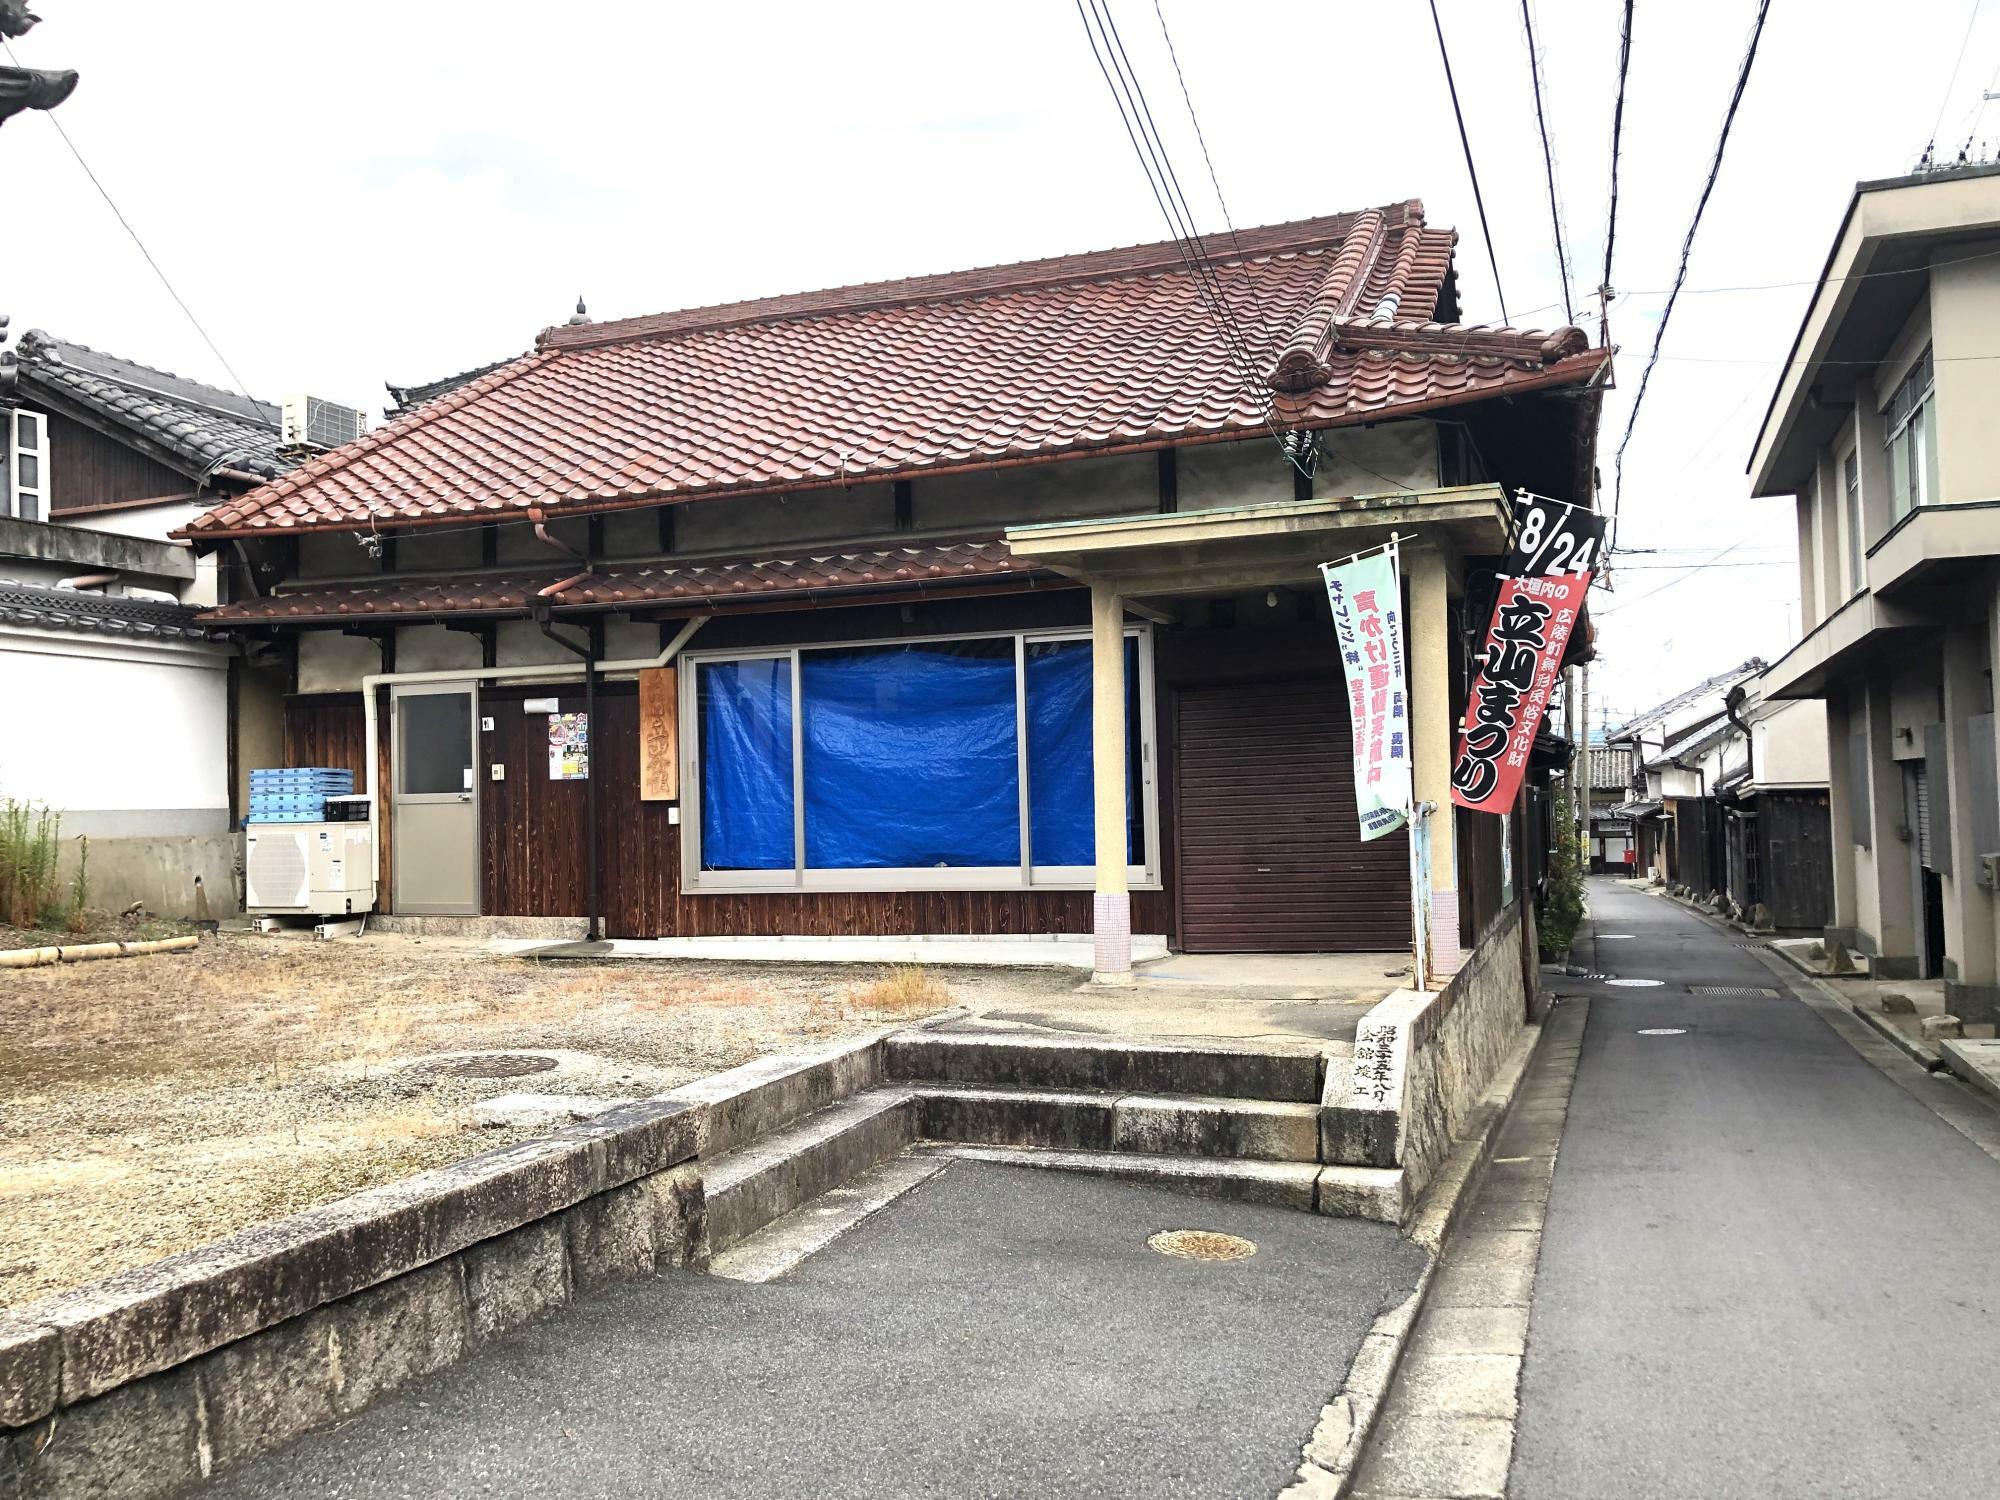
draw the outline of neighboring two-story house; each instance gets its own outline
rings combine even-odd
[[[422,402],[375,433],[192,520],[182,531],[201,551],[237,550],[277,582],[208,616],[288,657],[287,751],[295,763],[349,765],[374,792],[383,907],[397,914],[599,920],[612,935],[659,939],[860,934],[1090,934],[1098,973],[1116,980],[1139,950],[1408,950],[1412,914],[1405,838],[1359,841],[1344,698],[1319,564],[1399,536],[1405,573],[1417,794],[1436,803],[1428,895],[1442,974],[1502,915],[1502,820],[1450,810],[1452,738],[1516,487],[1589,504],[1599,396],[1611,359],[1574,328],[1547,334],[1461,325],[1449,232],[1410,203],[1211,238],[1197,267],[1166,243],[543,331],[532,352]]]
[[[1869,954],[1876,975],[1942,977],[1949,1009],[1967,1020],[1991,1020],[2000,1008],[1995,883],[2000,851],[1993,680],[2000,628],[2000,423],[2000,167],[1987,164],[1858,185],[1773,397],[1750,464],[1755,495],[1796,497],[1805,637],[1767,676],[1770,696],[1824,699],[1828,723],[1836,910],[1828,936]]]
[[[205,510],[284,472],[295,461],[282,451],[279,412],[271,405],[30,330],[0,353],[0,695],[11,706],[0,744],[0,796],[46,805],[61,814],[68,861],[87,837],[94,902],[117,910],[135,901],[170,915],[190,914],[197,875],[217,913],[234,904],[240,760],[278,754],[279,676],[256,668],[197,614],[229,595],[223,572],[241,561],[231,552],[198,553],[167,534]]]

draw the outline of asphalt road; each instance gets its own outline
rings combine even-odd
[[[1867,1061],[1718,928],[1664,901],[1599,880],[1593,887],[1597,969],[1666,981],[1656,990],[1558,981],[1593,998],[1550,1199],[1521,1384],[1521,1412],[1509,1492],[1517,1500],[1615,1500],[1619,1497],[1978,1497],[2000,1490],[2000,1166]],[[1781,998],[1690,995],[1689,984],[1781,989]],[[1684,1028],[1684,1035],[1646,1036],[1648,1028]]]
[[[207,1491],[229,1497],[588,1497],[1270,1496],[1290,1481],[1302,1444],[1382,1304],[1408,1295],[1424,1257],[1389,1228],[1068,1175],[958,1162],[894,1202],[782,1279],[757,1286],[683,1273],[612,1290],[529,1328],[462,1365],[415,1384],[340,1428],[310,1437]],[[1167,1228],[1213,1228],[1253,1239],[1257,1255],[1221,1265],[1169,1258],[1147,1248],[1148,1235]]]

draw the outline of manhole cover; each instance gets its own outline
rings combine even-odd
[[[1740,998],[1778,998],[1778,991],[1769,988],[1738,986],[1715,986],[1689,985],[1688,989],[1690,994],[1702,996]]]
[[[1219,1232],[1195,1230],[1177,1230],[1156,1233],[1147,1240],[1149,1247],[1164,1255],[1204,1261],[1233,1261],[1248,1258],[1256,1253],[1256,1246],[1248,1239]]]
[[[1687,1028],[1649,1028],[1639,1030],[1636,1034],[1644,1036],[1666,1036],[1685,1035]]]
[[[489,1054],[474,1057],[442,1061],[427,1070],[437,1075],[474,1079],[509,1079],[555,1070],[558,1061],[551,1056],[532,1054]]]
[[[1664,982],[1656,979],[1632,978],[1615,978],[1604,981],[1610,985],[1619,987],[1638,988],[1661,987]]]

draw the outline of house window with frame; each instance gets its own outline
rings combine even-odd
[[[1064,888],[1091,884],[1095,857],[1089,637],[1075,632],[1021,632],[1016,634],[701,653],[685,657],[682,714],[692,727],[685,765],[689,817],[683,822],[683,883],[690,891]],[[1126,637],[1127,877],[1138,887],[1157,885],[1157,806],[1153,775],[1150,632],[1133,626]]]
[[[47,422],[39,413],[18,409],[0,411],[0,514],[27,521],[44,521],[48,516]]]
[[[1859,592],[1864,585],[1864,532],[1858,458],[1858,450],[1850,449],[1843,461],[1842,480],[1848,537],[1849,581],[1851,592]]]
[[[1933,358],[1931,348],[1927,345],[1892,395],[1884,413],[1889,473],[1891,524],[1899,521],[1918,507],[1938,503],[1938,471]]]

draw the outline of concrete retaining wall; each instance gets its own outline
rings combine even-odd
[[[881,1032],[816,1054],[760,1061],[545,1136],[398,1181],[0,1315],[0,1500],[44,1500],[83,1495],[129,1500],[162,1496],[356,1412],[407,1381],[444,1367],[596,1285],[672,1267],[706,1268],[709,1244],[700,1154],[718,1152],[881,1080]]]
[[[1321,1112],[1321,1158],[1326,1163],[1360,1168],[1401,1169],[1404,1203],[1412,1203],[1468,1122],[1487,1086],[1521,1035],[1529,1002],[1522,959],[1523,923],[1533,920],[1519,901],[1492,924],[1447,986],[1440,992],[1396,991],[1361,1020],[1350,1067],[1329,1070]]]
[[[241,912],[237,874],[242,836],[233,832],[199,834],[88,838],[89,906],[115,914],[137,901],[154,915],[187,920],[196,916],[194,891],[197,878],[201,880],[211,917],[222,918]],[[59,872],[66,891],[72,881],[83,844],[67,835],[66,826]]]

